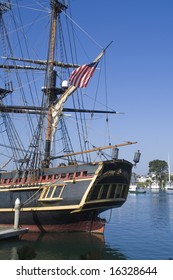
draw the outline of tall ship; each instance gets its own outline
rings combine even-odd
[[[114,110],[109,108],[108,103],[112,104],[111,97],[104,99],[100,96],[104,93],[104,87],[107,95],[106,81],[100,84],[101,70],[105,67],[104,58],[111,43],[107,44],[105,48],[100,48],[94,58],[87,58],[94,54],[93,47],[89,56],[78,48],[85,49],[75,31],[79,27],[81,33],[90,37],[73,19],[70,4],[65,1],[54,0],[46,1],[12,1],[0,1],[0,32],[1,36],[0,81],[0,202],[0,225],[13,225],[15,206],[16,201],[20,201],[20,226],[28,227],[30,231],[53,232],[84,231],[98,233],[103,233],[105,228],[105,221],[101,216],[102,212],[122,206],[126,202],[133,166],[139,162],[140,152],[136,152],[133,159],[133,163],[119,157],[118,152],[121,147],[135,144],[136,142],[129,141],[117,144],[110,140],[109,128],[109,119],[118,113]],[[108,143],[101,134],[106,126],[108,133]],[[106,100],[104,107],[102,100]]]

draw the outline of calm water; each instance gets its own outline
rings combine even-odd
[[[111,217],[111,221],[107,224],[104,237],[100,235],[96,236],[84,233],[54,234],[24,234],[21,240],[6,240],[0,241],[0,260],[18,259],[55,260],[67,260],[72,259],[76,260],[85,259],[111,259],[152,260],[166,260],[173,259],[173,192],[155,191],[147,191],[147,194],[129,194],[127,202],[120,208],[106,213],[104,216],[108,221]]]

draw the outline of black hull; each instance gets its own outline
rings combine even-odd
[[[58,167],[58,168],[44,170],[43,179],[32,184],[23,184],[22,177],[17,179],[15,184],[8,186],[9,177],[13,173],[7,173],[1,174],[1,182],[5,183],[1,185],[0,192],[0,218],[1,224],[14,224],[15,202],[18,197],[21,203],[20,212],[20,225],[29,227],[30,230],[35,231],[95,231],[95,227],[103,228],[104,222],[98,218],[99,214],[109,209],[114,208],[121,207],[126,200],[130,183],[132,164],[122,159],[117,161],[111,161],[94,164],[87,164],[79,166]],[[2,175],[4,175],[4,180]]]

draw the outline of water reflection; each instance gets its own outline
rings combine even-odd
[[[20,240],[0,240],[0,259],[6,260],[15,259],[51,260],[90,260],[94,259],[106,260],[110,259],[121,260],[125,259],[136,260],[164,260],[173,259],[173,245],[172,241],[173,231],[173,191],[169,192],[165,191],[153,192],[148,189],[145,195],[135,195],[129,194],[127,201],[122,207],[110,211],[106,211],[103,217],[109,222],[106,227],[104,236],[98,235],[93,235],[85,233],[72,233],[60,234],[56,233],[52,234],[24,234]]]
[[[85,233],[64,233],[66,234],[58,233],[46,233],[42,234],[34,233],[27,233],[22,236],[20,240],[12,241],[8,241],[8,245],[4,240],[0,249],[0,259],[9,259],[30,260],[32,259],[39,260],[97,260],[112,259],[125,260],[126,256],[117,249],[112,248],[107,244],[106,244],[103,235],[96,235]],[[2,247],[4,242],[4,248]],[[1,249],[3,254],[1,254]]]

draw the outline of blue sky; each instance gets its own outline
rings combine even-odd
[[[170,157],[171,171],[173,171],[173,131],[172,127],[173,111],[173,19],[173,1],[169,0],[112,0],[108,1],[98,0],[79,1],[75,0],[71,0],[74,18],[101,46],[105,46],[113,39],[113,43],[107,52],[107,60],[110,71],[110,77],[108,87],[111,92],[111,107],[118,111],[125,112],[125,115],[118,115],[115,120],[115,126],[114,135],[116,143],[128,140],[139,142],[132,148],[123,148],[123,157],[130,157],[130,153],[135,149],[140,149],[141,153],[141,161],[136,170],[138,174],[146,174],[148,171],[148,162],[157,159],[168,161],[168,152]]]

